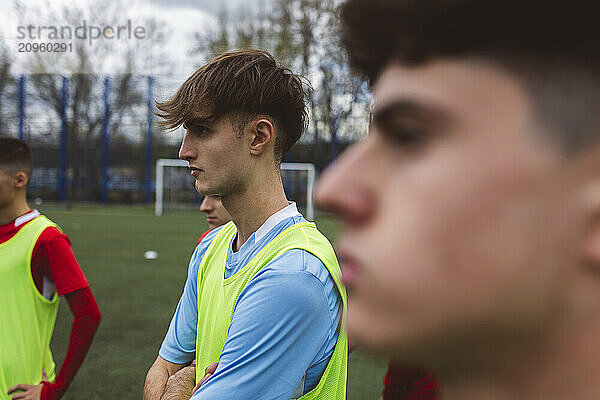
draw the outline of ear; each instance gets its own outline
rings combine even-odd
[[[588,188],[583,198],[584,199],[584,203],[588,208],[588,221],[583,251],[583,256],[588,266],[593,268],[595,272],[600,273],[600,176]]]
[[[27,174],[23,171],[19,171],[14,175],[13,180],[13,182],[16,188],[24,188],[27,184],[29,180],[29,178]]]
[[[252,141],[250,145],[250,150],[252,155],[259,155],[265,152],[267,148],[270,148],[270,144],[274,142],[275,136],[275,131],[273,123],[269,119],[265,118],[260,118],[254,123],[252,127],[253,131],[251,137]]]
[[[583,252],[583,256],[585,268],[590,274],[596,277],[600,277],[600,215],[593,220],[592,228],[587,232],[588,234],[585,241]]]

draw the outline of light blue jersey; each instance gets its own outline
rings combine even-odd
[[[297,398],[311,390],[316,386],[333,352],[337,340],[341,306],[341,300],[331,276],[322,262],[311,253],[295,248],[285,253],[271,262],[250,281],[239,296],[216,372],[193,396],[192,400],[246,398],[269,400]],[[162,358],[172,363],[181,364],[189,363],[195,356],[197,317],[197,282],[199,265],[206,251],[219,229],[215,229],[207,235],[197,247],[190,261],[187,280],[180,300],[159,353]],[[230,277],[245,266],[261,249],[285,229],[294,224],[307,221],[298,213],[296,206],[292,203],[269,218],[241,247],[238,252],[233,252],[230,242],[226,263],[225,278]]]

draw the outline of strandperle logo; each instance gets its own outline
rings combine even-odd
[[[86,40],[90,46],[96,40],[104,39],[109,40],[129,40],[134,39],[141,40],[147,38],[146,29],[142,26],[133,26],[132,21],[128,19],[126,24],[114,26],[110,25],[101,26],[93,25],[88,25],[86,20],[82,20],[82,24],[74,26],[58,26],[48,25],[40,26],[31,24],[24,26],[22,25],[17,27],[17,39],[46,40],[59,40],[63,41],[77,39]]]

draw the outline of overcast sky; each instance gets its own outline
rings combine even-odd
[[[205,11],[215,15],[225,8],[228,10],[235,10],[241,7],[247,8],[254,7],[257,1],[247,0],[223,0],[219,1],[211,0],[143,0],[155,5],[163,7],[176,7],[193,8]]]
[[[190,45],[193,41],[193,32],[204,31],[216,26],[218,14],[223,10],[233,13],[240,9],[253,9],[258,2],[250,0],[228,0],[224,1],[204,0],[136,0],[128,4],[136,4],[133,9],[136,15],[130,16],[124,15],[122,20],[138,18],[142,15],[151,16],[165,23],[160,30],[170,33],[168,42],[160,49],[162,54],[166,53],[169,58],[173,63],[172,71],[178,75],[189,74],[199,62],[189,55]],[[25,64],[26,54],[18,53],[18,45],[24,41],[18,39],[17,20],[14,14],[13,0],[0,0],[0,35],[9,49],[9,54],[14,61],[13,72],[17,74],[28,71]],[[25,19],[27,24],[40,25],[58,24],[56,21],[49,21],[44,16],[42,11],[47,5],[49,0],[26,0],[25,3],[30,10]],[[72,4],[70,0],[50,0],[52,9],[57,9],[59,4]],[[90,3],[95,0],[79,0],[80,4]],[[151,68],[139,73],[154,73]],[[121,1],[115,0],[115,4],[122,4]],[[101,22],[86,22],[100,25]],[[106,73],[112,72],[108,66],[109,70],[101,72]],[[62,71],[52,71],[58,73]]]

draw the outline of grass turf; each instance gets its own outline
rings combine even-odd
[[[159,217],[154,216],[152,209],[143,207],[92,206],[80,205],[68,209],[44,204],[38,208],[62,227],[71,239],[73,250],[90,284],[103,316],[103,320],[87,357],[75,380],[63,398],[67,400],[88,399],[140,399],[145,375],[155,358],[185,282],[188,261],[198,237],[207,227],[201,213],[194,210],[180,212]],[[375,357],[357,350],[350,356],[347,398],[351,400],[378,399],[386,366],[385,359]],[[66,302],[62,301],[52,342],[57,369],[61,365],[67,348],[72,319]],[[317,219],[317,225],[328,238],[334,240],[338,232],[334,220],[322,217]],[[147,260],[143,258],[145,250],[155,250],[158,254],[157,260]]]

